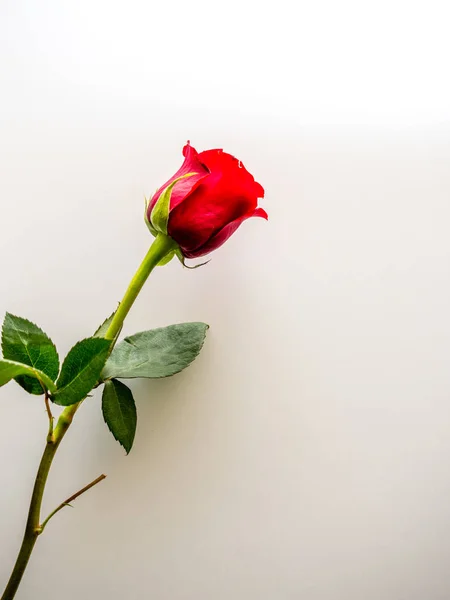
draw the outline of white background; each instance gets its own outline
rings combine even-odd
[[[239,157],[267,190],[264,205],[271,219],[247,221],[206,267],[188,272],[174,262],[154,273],[128,318],[124,333],[188,320],[204,320],[211,325],[203,352],[192,367],[172,379],[132,384],[140,415],[135,446],[128,458],[103,425],[98,394],[83,406],[56,459],[44,503],[45,513],[104,471],[108,478],[57,516],[39,541],[17,599],[290,600],[447,600],[450,596],[450,105],[448,21],[442,2],[237,2],[41,1],[0,1],[0,309],[32,319],[51,335],[63,355],[112,311],[151,241],[142,219],[143,201],[181,165],[181,148],[188,138],[198,150],[219,146]],[[48,427],[42,401],[12,384],[0,389],[0,587],[7,581],[20,542],[33,479]]]

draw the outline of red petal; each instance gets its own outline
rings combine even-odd
[[[237,219],[228,224],[215,234],[202,246],[194,251],[184,251],[183,247],[181,247],[183,254],[188,258],[197,258],[208,254],[223,245],[238,228],[242,222],[251,217],[256,216],[268,219],[267,213],[261,208],[258,208],[251,213]]]
[[[264,190],[262,186],[254,180],[253,176],[249,173],[242,162],[232,155],[224,152],[220,149],[216,149],[214,150],[208,150],[201,152],[198,156],[200,161],[208,168],[210,172],[218,172],[231,173],[238,181],[243,182],[247,185],[251,184],[251,191],[258,198],[264,198]]]
[[[198,158],[209,171],[211,175],[202,179],[196,189],[180,204],[171,213],[169,218],[168,233],[188,252],[192,252],[201,247],[226,226],[235,222],[252,216],[257,204],[257,199],[265,194],[262,187],[245,168],[241,162],[231,155],[219,150],[208,150],[199,154]]]
[[[254,211],[254,212],[252,216],[260,217],[266,219],[264,220],[268,220],[268,215],[266,211],[263,208],[259,207]]]
[[[170,211],[183,201],[199,184],[203,179],[209,175],[209,171],[200,160],[197,152],[188,142],[183,149],[183,154],[185,159],[179,170],[162,186],[156,192],[151,199],[147,213],[149,219],[152,210],[163,190],[172,182],[178,178],[189,173],[196,173],[196,175],[183,179],[176,184],[172,191],[170,205]]]

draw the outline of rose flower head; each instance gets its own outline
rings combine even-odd
[[[257,206],[259,198],[264,197],[264,189],[245,168],[241,161],[219,149],[211,149],[199,153],[188,143],[183,147],[184,162],[180,168],[151,198],[146,209],[146,221],[153,236],[162,233],[169,236],[178,244],[182,257],[195,258],[208,254],[219,247],[236,231],[243,221],[254,216],[268,218],[266,211]]]

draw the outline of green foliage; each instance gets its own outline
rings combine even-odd
[[[136,408],[133,396],[131,390],[125,385],[119,381],[113,379],[106,382],[104,387],[102,399],[102,410],[105,421],[114,437],[124,448],[128,454],[132,447],[135,435],[137,420]]]
[[[93,337],[98,338],[104,338],[105,335],[114,317],[115,313],[114,311],[106,320],[105,320],[95,332],[93,336]]]
[[[167,327],[141,332],[126,338],[114,348],[108,360],[102,373],[102,380],[114,378],[157,378],[170,376],[186,368],[198,355],[203,345],[208,325],[198,322],[171,325]]]
[[[108,317],[96,331],[93,336],[93,337],[98,338],[104,338],[111,324],[116,313],[114,312]],[[116,341],[118,337],[119,336],[122,329],[122,327],[121,326],[115,337]]]
[[[51,393],[56,392],[56,385],[45,373],[27,365],[9,360],[4,359],[0,359],[0,387],[6,384],[12,379],[22,376],[27,376],[34,379],[32,380],[38,384],[39,384],[41,391],[40,393],[44,393],[44,389],[48,389]]]
[[[80,341],[69,352],[63,363],[59,377],[55,385],[59,370],[59,358],[54,344],[42,330],[28,320],[7,313],[2,328],[2,345],[4,360],[0,360],[0,386],[14,379],[30,393],[41,394],[48,390],[54,403],[67,406],[80,402],[101,381],[106,381],[107,385],[104,392],[103,401],[105,419],[112,432],[128,452],[131,447],[135,428],[132,417],[134,402],[130,391],[118,381],[109,382],[118,378],[158,378],[170,376],[186,368],[198,355],[203,345],[208,325],[199,322],[179,324],[138,333],[125,339],[111,351],[114,343],[104,337],[113,319],[114,313],[98,328],[93,337]],[[127,417],[128,423],[120,425],[121,406]]]
[[[35,370],[45,374],[53,382],[58,375],[59,369],[59,360],[57,351],[55,346],[48,336],[38,327],[28,320],[7,313],[4,320],[2,330],[2,349],[4,358],[31,367]],[[42,377],[39,382],[34,374],[32,375],[18,375],[16,381],[28,392],[34,394],[44,394]]]
[[[111,342],[102,338],[91,337],[83,340],[77,343],[69,352],[63,363],[60,375],[57,382],[57,392],[52,396],[52,400],[57,404],[66,406],[74,404],[84,399],[87,395],[98,382],[109,352]]]

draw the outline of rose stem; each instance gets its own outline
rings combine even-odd
[[[0,600],[10,600],[14,598],[26,568],[38,536],[42,533],[43,527],[40,523],[40,516],[43,494],[51,465],[56,452],[61,442],[72,422],[74,416],[82,401],[65,408],[61,414],[54,429],[47,396],[46,404],[51,425],[43,455],[38,469],[32,494],[26,525],[23,541],[14,567],[8,583]],[[105,338],[111,340],[113,345],[127,315],[142,288],[151,272],[164,257],[176,248],[176,243],[169,237],[159,233],[153,242],[140,266],[131,281],[106,333]],[[80,491],[86,491],[95,483]]]

